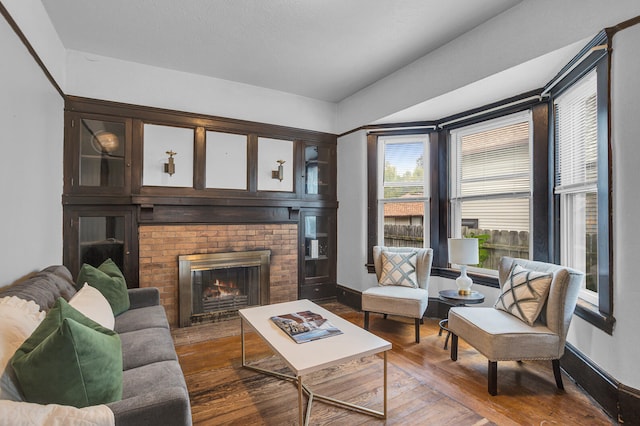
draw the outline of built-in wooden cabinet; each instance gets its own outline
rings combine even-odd
[[[65,107],[64,205],[64,262],[75,276],[84,261],[97,266],[109,256],[124,270],[128,283],[138,284],[138,225],[183,223],[298,223],[299,243],[299,296],[312,299],[324,299],[335,295],[336,197],[336,135],[285,127],[67,96]],[[173,174],[169,174],[164,164],[169,162],[168,152],[175,152]]]
[[[133,207],[129,206],[97,205],[82,206],[76,205],[69,205],[64,208],[64,243],[63,261],[76,278],[83,263],[98,266],[107,259],[111,258],[123,273],[129,287],[138,287],[138,259],[137,226]]]
[[[62,198],[64,209],[64,262],[75,276],[84,262],[97,266],[107,258],[112,258],[123,271],[130,286],[138,286],[138,226],[146,224],[197,223],[231,224],[236,223],[298,223],[299,249],[299,297],[318,300],[335,296],[336,243],[336,136],[286,127],[72,97],[68,97],[65,106],[64,192]],[[165,172],[164,165],[169,159],[166,151],[174,151],[175,168],[172,175]],[[277,172],[279,164],[283,166],[280,179]]]
[[[335,267],[336,261],[336,211],[331,209],[305,209],[300,212],[299,235],[299,298],[317,300],[335,297],[336,285]]]

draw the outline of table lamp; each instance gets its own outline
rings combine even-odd
[[[460,265],[461,274],[456,280],[459,295],[467,295],[471,294],[471,287],[473,283],[472,279],[467,276],[466,269],[467,265],[474,265],[479,263],[479,258],[478,239],[474,238],[448,238],[448,255],[450,263]]]

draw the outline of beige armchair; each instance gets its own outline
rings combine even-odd
[[[362,309],[364,313],[364,328],[369,330],[369,312],[382,313],[386,319],[388,315],[394,315],[415,318],[415,342],[420,343],[420,324],[428,303],[428,287],[433,255],[433,250],[429,248],[407,248],[374,246],[373,251],[373,257],[376,274],[379,285],[365,290],[362,295]],[[402,261],[403,257],[406,261]]]
[[[451,351],[451,359],[456,362],[458,354],[458,337],[462,338],[488,359],[488,391],[492,396],[497,394],[497,361],[551,360],[557,388],[563,389],[559,360],[564,352],[566,335],[571,321],[584,273],[563,266],[528,260],[502,257],[499,266],[499,281],[503,297],[500,298],[494,307],[455,307],[450,309],[448,316],[448,329],[452,332]],[[540,313],[535,321],[531,321],[533,310],[526,310],[535,306],[531,289],[546,279],[548,288],[539,305]],[[513,293],[520,292],[512,301]],[[543,278],[546,272],[549,278]],[[524,320],[517,317],[524,315]]]

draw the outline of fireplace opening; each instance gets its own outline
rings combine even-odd
[[[236,316],[239,309],[261,305],[269,303],[269,276],[270,250],[234,252],[199,255],[185,255],[179,256],[179,315],[181,328],[202,322],[210,322]]]

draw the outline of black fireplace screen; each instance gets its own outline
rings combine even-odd
[[[256,251],[185,255],[179,256],[179,318],[181,327],[189,326],[195,323],[214,321],[238,315],[237,310],[252,306],[264,305],[269,303],[270,273],[270,251],[265,249]]]
[[[259,304],[259,267],[251,266],[249,267],[236,267],[215,269],[199,271],[192,271],[192,315],[204,314],[210,312],[236,310]]]

